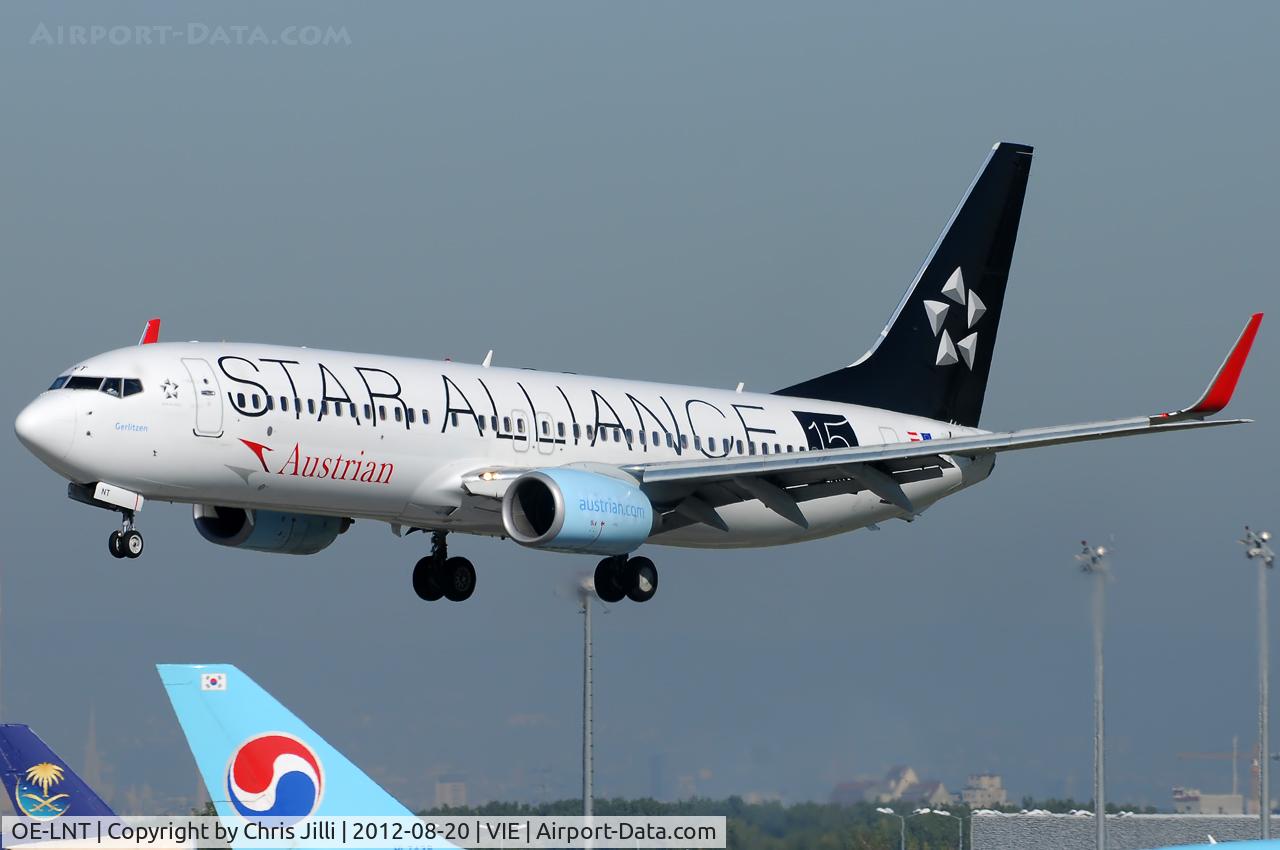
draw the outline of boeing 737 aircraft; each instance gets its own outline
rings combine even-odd
[[[210,543],[257,551],[310,554],[329,546],[357,519],[386,522],[396,534],[431,532],[431,554],[416,561],[412,585],[422,599],[463,601],[474,591],[475,571],[467,559],[446,554],[449,531],[505,537],[530,548],[605,556],[596,569],[595,591],[606,601],[649,600],[659,579],[652,560],[631,554],[643,544],[718,548],[772,546],[810,540],[898,519],[909,521],[940,499],[988,478],[999,451],[1246,422],[1205,419],[1227,406],[1262,317],[1254,315],[1200,400],[1172,413],[997,433],[978,428],[1032,156],[1030,146],[1000,142],[993,149],[872,349],[853,364],[768,394],[588,377],[571,374],[464,364],[269,345],[230,343],[158,343],[159,319],[149,321],[140,344],[91,357],[63,371],[15,420],[18,438],[42,461],[68,480],[71,498],[122,513],[123,525],[108,540],[115,557],[138,557],[144,546],[135,518],[146,499],[193,504],[196,529]]]

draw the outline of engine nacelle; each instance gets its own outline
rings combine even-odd
[[[503,523],[507,534],[518,543],[529,547],[579,553],[618,555],[632,552],[645,541],[654,527],[653,505],[635,483],[593,472],[568,468],[552,468],[528,472],[515,479],[508,487],[503,497]]]
[[[327,547],[351,525],[351,519],[321,516],[196,504],[194,508],[194,522],[198,531],[203,538],[218,545],[249,550],[303,555],[316,553]]]

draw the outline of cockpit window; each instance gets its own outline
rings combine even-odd
[[[64,389],[77,390],[99,390],[114,397],[128,396],[144,391],[140,379],[110,377],[106,378],[78,375],[76,376],[61,376],[54,380],[50,388],[52,390]]]

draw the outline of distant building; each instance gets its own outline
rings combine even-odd
[[[881,804],[896,802],[917,803],[934,806],[951,805],[956,799],[939,780],[923,779],[909,766],[899,765],[890,769],[883,780],[863,779],[841,783],[835,786],[830,797],[832,804],[849,805],[868,802]]]
[[[1206,814],[1227,815],[1244,813],[1244,805],[1243,794],[1204,794],[1199,789],[1178,787],[1171,789],[1175,814]]]
[[[868,779],[860,779],[837,784],[830,795],[830,800],[832,804],[849,806],[867,802],[874,802],[876,798],[876,793],[881,784],[878,780]]]
[[[457,774],[447,774],[440,776],[436,783],[435,798],[435,804],[437,808],[447,807],[456,808],[467,806],[467,786],[465,777]]]
[[[907,789],[920,784],[920,777],[911,767],[904,765],[894,766],[887,774],[882,787],[877,793],[876,802],[891,802],[902,799],[904,793]]]
[[[990,809],[1002,807],[1008,804],[1007,792],[1002,783],[1002,778],[999,774],[985,773],[968,775],[966,784],[960,793],[961,801],[973,809]]]
[[[952,805],[955,801],[955,797],[946,788],[942,782],[934,780],[924,780],[907,787],[896,799],[903,802],[916,803],[934,807]]]

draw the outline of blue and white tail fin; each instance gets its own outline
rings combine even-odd
[[[313,815],[321,817],[362,816],[409,816],[413,814],[243,672],[231,664],[207,665],[157,665],[157,669],[219,816],[294,821]]]
[[[62,816],[73,817],[114,817],[115,813],[30,727],[23,724],[0,724],[0,778],[17,814],[47,820]]]

